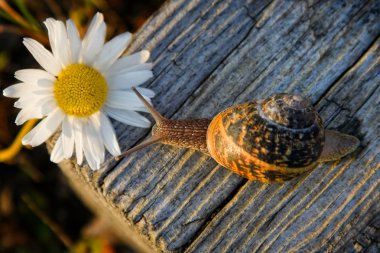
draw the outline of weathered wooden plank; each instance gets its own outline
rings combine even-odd
[[[380,118],[379,114],[380,82],[380,42],[379,38],[358,63],[337,82],[325,97],[318,105],[322,115],[330,121],[329,127],[344,129],[348,123],[351,127],[355,121],[360,121],[365,130],[356,129],[362,136],[362,150],[358,151],[355,159],[345,159],[337,163],[322,165],[307,176],[302,183],[296,182],[281,186],[273,185],[267,186],[246,184],[228,204],[208,225],[189,250],[196,249],[201,251],[214,250],[218,252],[229,252],[234,249],[240,252],[265,251],[273,252],[331,250],[339,248],[347,239],[341,235],[356,235],[380,209],[379,198],[380,194],[379,179]],[[374,142],[373,146],[365,144],[369,141]],[[340,105],[330,99],[339,100]],[[345,87],[351,83],[351,90]],[[230,230],[231,236],[225,236]]]
[[[356,135],[361,139],[361,147],[355,154],[338,162],[322,165],[308,175],[283,185],[267,185],[257,182],[249,182],[219,166],[211,159],[197,152],[160,145],[151,146],[116,163],[111,157],[100,171],[92,172],[86,167],[81,168],[69,162],[61,164],[62,169],[73,181],[74,186],[84,197],[93,206],[99,205],[117,226],[120,233],[131,233],[135,241],[140,240],[140,249],[145,250],[200,252],[215,251],[219,252],[290,251],[294,250],[313,251],[320,249],[332,251],[342,248],[364,228],[380,209],[379,182],[380,118],[379,114],[380,100],[380,24],[379,19],[380,1],[251,1],[247,0],[191,1],[180,0],[167,2],[145,25],[137,35],[130,51],[146,48],[152,52],[155,78],[146,85],[158,93],[153,104],[163,115],[174,118],[197,117],[211,117],[221,110],[235,103],[262,98],[274,92],[296,92],[307,96],[317,107],[325,121],[326,126]],[[127,127],[115,122],[120,139],[126,149],[148,134],[148,130]]]
[[[380,213],[378,213],[368,224],[363,230],[354,237],[344,246],[343,250],[346,252],[352,253],[361,252],[378,252],[380,247]]]

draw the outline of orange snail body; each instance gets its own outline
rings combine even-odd
[[[330,130],[324,130],[321,118],[311,104],[301,96],[288,94],[276,94],[262,101],[254,101],[233,106],[220,113],[212,120],[205,119],[183,120],[170,120],[163,117],[134,89],[136,93],[148,108],[157,123],[153,128],[151,138],[124,153],[126,155],[146,146],[157,142],[182,147],[193,148],[211,156],[221,165],[250,180],[256,180],[267,183],[277,182],[281,183],[313,169],[318,162],[336,160],[346,155],[356,149],[359,143],[358,138]]]

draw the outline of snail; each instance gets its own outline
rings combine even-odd
[[[195,149],[211,156],[217,163],[250,180],[257,180],[267,183],[282,183],[311,170],[319,163],[328,161],[337,160],[355,150],[359,146],[359,141],[356,137],[331,130],[324,129],[322,120],[310,102],[301,96],[283,93],[275,94],[264,100],[244,103],[233,106],[219,113],[212,119],[170,120],[164,117],[153,108],[134,87],[134,91],[151,113],[156,123],[153,127],[151,137],[138,145],[126,151],[118,158],[132,153],[151,144],[158,142],[175,146]]]

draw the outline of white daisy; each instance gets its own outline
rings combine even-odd
[[[90,167],[95,170],[103,163],[106,149],[114,156],[120,155],[120,148],[112,125],[109,117],[129,125],[140,127],[150,127],[150,122],[135,111],[146,111],[143,104],[132,91],[131,87],[139,85],[143,83],[153,76],[151,71],[152,65],[146,62],[149,57],[149,52],[144,50],[131,55],[119,58],[128,45],[131,39],[131,33],[122,33],[105,44],[106,26],[102,14],[97,13],[93,19],[83,39],[80,38],[79,33],[72,20],[67,20],[66,25],[62,22],[49,18],[44,22],[47,27],[52,53],[36,41],[28,38],[24,39],[24,44],[44,70],[36,69],[26,69],[15,72],[15,77],[22,82],[11,86],[3,91],[4,96],[19,98],[14,106],[21,109],[15,123],[19,125],[32,118],[45,118],[23,138],[23,144],[34,146],[42,144],[60,128],[62,131],[51,153],[51,161],[56,162],[72,157],[75,151],[77,162],[81,166],[84,156]],[[137,89],[149,99],[155,95],[151,90],[143,88]]]

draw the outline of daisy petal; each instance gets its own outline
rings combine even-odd
[[[59,49],[58,51],[58,55],[57,55],[60,59],[64,67],[65,67],[71,64],[71,54],[70,47],[68,39],[68,36],[65,25],[62,21],[56,21],[56,25],[58,34],[57,45]]]
[[[91,124],[88,124],[88,121],[84,126],[84,131],[85,135],[82,137],[84,138],[83,143],[83,149],[87,162],[92,170],[98,170],[100,167],[101,154],[97,152],[99,150],[95,148],[96,144],[96,134],[94,137],[94,132],[92,131]]]
[[[17,83],[19,84],[12,85],[3,90],[3,95],[7,97],[17,98],[29,93],[30,91],[31,86],[27,84],[23,83]]]
[[[132,36],[131,33],[127,32],[117,36],[105,44],[102,50],[96,58],[93,67],[103,72],[104,73],[117,59],[124,51],[128,45],[131,40]]]
[[[74,149],[74,136],[72,128],[71,118],[70,116],[66,116],[63,120],[62,127],[62,135],[61,133],[62,141],[62,145],[64,156],[66,159],[71,157],[73,153]]]
[[[41,109],[41,114],[45,116],[49,114],[51,112],[58,108],[57,102],[56,102],[54,98],[50,98],[52,99],[46,100],[46,101],[41,103],[41,106],[40,111]]]
[[[119,59],[110,67],[109,72],[110,73],[116,73],[128,68],[144,63],[149,59],[150,55],[149,51],[145,50],[143,50],[127,56],[125,56]]]
[[[44,87],[46,88],[41,88],[35,89],[31,92],[35,95],[49,95],[47,96],[53,97],[54,88],[52,87]]]
[[[58,47],[57,49],[56,43],[57,38],[55,28],[55,24],[56,20],[52,18],[48,18],[43,22],[45,25],[47,27],[49,40],[53,55],[56,56],[58,55],[56,54]],[[59,60],[58,58],[57,60]]]
[[[64,156],[62,146],[62,134],[58,139],[54,146],[54,147],[51,153],[50,160],[55,163],[57,163],[61,162],[64,158]]]
[[[25,136],[22,141],[23,144],[26,145],[36,146],[41,144],[47,140],[57,129],[58,127],[61,123],[65,115],[60,109],[56,110],[50,114],[44,119]]]
[[[80,52],[81,48],[81,42],[79,33],[74,23],[71,19],[70,19],[66,21],[67,32],[69,41],[69,44],[71,52],[71,62],[73,62],[74,63],[79,61]]]
[[[73,119],[73,131],[75,142],[75,150],[77,161],[78,164],[81,165],[83,161],[83,134],[84,136],[83,123],[78,119]]]
[[[29,108],[29,107],[21,110],[18,114],[15,120],[16,125],[21,125],[25,123],[27,121],[31,119],[35,119],[42,118],[44,115],[38,110],[33,109],[35,108]]]
[[[88,29],[82,42],[81,55],[84,63],[89,64],[87,65],[92,65],[95,58],[101,50],[104,44],[106,32],[106,26],[103,20],[103,15],[98,12],[92,20]]]
[[[136,87],[136,88],[140,94],[141,94],[145,97],[151,98],[155,96],[155,92],[150,89],[140,87]]]
[[[51,74],[55,76],[57,76],[61,69],[61,67],[59,63],[55,58],[52,53],[47,50],[38,42],[34,40],[29,38],[25,38],[23,42],[24,44],[39,64],[47,71]]]
[[[15,121],[16,125],[20,125],[31,119],[38,119],[43,117],[47,115],[52,111],[56,109],[58,107],[55,105],[55,101],[51,98],[48,97],[38,102],[42,105],[39,107],[30,106],[32,107],[26,107],[21,110],[17,116]],[[49,105],[53,102],[54,106]]]
[[[139,127],[146,128],[150,127],[151,124],[149,120],[143,116],[134,111],[125,110],[109,108],[110,107],[104,107],[104,111],[112,118],[126,124],[133,126]]]
[[[42,101],[46,101],[46,100],[51,98],[51,95],[47,94],[49,95],[43,94],[45,95],[39,95],[31,93],[27,95],[25,95],[23,96],[14,103],[14,107],[19,108],[24,108],[28,107],[35,108],[33,109],[39,108],[39,103]]]
[[[146,112],[148,111],[143,103],[133,92],[129,91],[119,91],[121,90],[115,91],[111,90],[109,93],[109,98],[107,102],[106,103],[107,106],[120,109],[130,110],[134,110]],[[144,97],[149,103],[151,102],[149,98],[144,96]]]
[[[129,89],[134,86],[137,86],[145,82],[152,77],[153,77],[153,75],[152,71],[146,70],[144,71],[139,71],[126,73],[118,75],[110,76],[107,81],[108,81],[111,90],[120,89]]]
[[[100,128],[101,134],[104,144],[107,149],[113,156],[117,156],[121,154],[120,148],[118,143],[114,129],[110,120],[104,113],[100,112],[100,123],[101,121]]]
[[[43,70],[39,69],[22,69],[24,70],[19,70],[15,72],[15,78],[25,83],[42,87],[48,86],[52,86],[56,80],[56,78],[51,74]]]
[[[92,149],[96,155],[96,158],[99,163],[103,163],[104,161],[105,154],[105,150],[100,131],[100,114],[99,112],[90,116],[90,121],[88,127],[91,134],[87,136],[91,137],[91,143],[93,143],[92,148]]]
[[[115,71],[110,72],[110,70],[108,70],[103,74],[107,77],[112,77],[110,76],[125,74],[129,72],[134,72],[148,70],[150,71],[152,69],[153,65],[152,63],[145,63],[136,65],[123,69],[121,69],[118,71],[117,72]]]
[[[69,65],[71,60],[70,53],[68,45],[68,41],[66,29],[64,23],[60,21],[55,20],[52,18],[48,18],[44,23],[46,26],[48,30],[49,39],[51,46],[53,54],[57,60],[59,62],[60,62],[62,67]]]
[[[86,137],[87,136],[83,136],[84,138],[84,142],[83,151],[86,158],[86,160],[89,166],[92,170],[98,170],[100,168],[100,164],[96,162],[95,158],[93,156],[91,151],[90,150],[91,145],[88,141]]]

